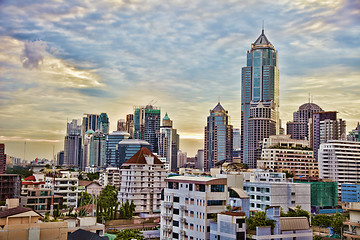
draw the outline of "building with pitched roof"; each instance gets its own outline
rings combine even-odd
[[[135,209],[135,213],[147,213],[151,214],[160,212],[161,191],[165,186],[165,178],[167,177],[168,173],[163,163],[147,148],[143,147],[127,161],[122,165],[120,170],[121,174],[121,187],[117,197],[121,205],[127,201],[129,202],[133,201],[136,207]]]

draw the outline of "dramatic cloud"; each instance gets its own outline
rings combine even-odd
[[[20,59],[24,68],[31,69],[38,69],[41,64],[43,63],[44,56],[47,52],[46,51],[47,46],[45,42],[41,41],[37,41],[33,42],[26,41],[25,44],[24,48],[20,57]]]

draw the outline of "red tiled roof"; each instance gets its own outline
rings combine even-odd
[[[45,184],[45,182],[28,182],[22,181],[22,185],[27,185],[25,184],[34,185]]]
[[[85,186],[86,187],[92,183],[94,183],[92,181],[80,180],[78,182],[79,187],[80,186]]]
[[[148,148],[144,147],[143,147],[136,153],[127,161],[123,164],[147,164],[145,157],[146,155],[150,155],[154,157],[154,164],[163,164]]]
[[[32,175],[28,177],[23,180],[32,181],[36,181],[36,178]]]
[[[30,211],[34,211],[32,209],[28,208],[20,207],[19,205],[19,207],[8,209],[9,210],[0,211],[0,218],[4,218],[10,216],[15,215],[26,212]]]

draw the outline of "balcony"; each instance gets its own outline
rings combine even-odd
[[[162,214],[162,217],[167,220],[172,220],[172,215],[170,214]]]
[[[180,210],[186,210],[187,208],[187,206],[185,205],[180,205]]]
[[[180,230],[180,235],[185,235],[186,233],[186,231],[184,230]]]
[[[168,232],[172,232],[172,227],[168,226],[164,226],[164,230]]]
[[[164,202],[164,207],[169,209],[170,208],[174,205],[173,204],[172,202]]]

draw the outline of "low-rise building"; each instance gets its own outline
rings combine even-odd
[[[105,187],[107,185],[111,185],[116,187],[119,188],[121,184],[121,176],[120,169],[116,167],[108,167],[101,172],[100,171],[99,180],[99,184],[103,187]]]
[[[97,196],[100,196],[101,192],[103,188],[100,184],[96,182],[90,181],[79,180],[78,184],[78,188],[79,192],[87,192],[89,194]]]
[[[164,181],[168,174],[168,170],[165,169],[165,165],[147,148],[143,147],[138,152],[122,165],[120,170],[122,178],[121,183],[121,187],[118,196],[120,204],[133,201],[136,207],[135,209],[135,213],[147,213],[151,214],[156,213],[160,213],[161,196],[161,192],[166,185]]]
[[[58,195],[63,196],[64,202],[63,200],[63,204],[69,207],[77,207],[78,195],[78,172],[60,171],[60,172],[55,174],[55,177],[51,176],[47,176],[45,179],[45,188],[49,189],[54,190],[55,195]]]
[[[360,202],[360,184],[341,184],[341,190],[342,192],[341,197],[341,201],[344,202]]]
[[[345,226],[343,232],[343,236],[344,236],[346,240],[360,239],[360,202],[351,202],[347,203],[343,203],[343,209],[349,211],[349,219],[345,222],[344,223]]]
[[[228,211],[222,212],[217,214],[217,218],[216,221],[210,221],[210,240],[215,240],[224,239],[231,240],[246,239],[246,215],[244,212],[231,210],[233,211]]]

